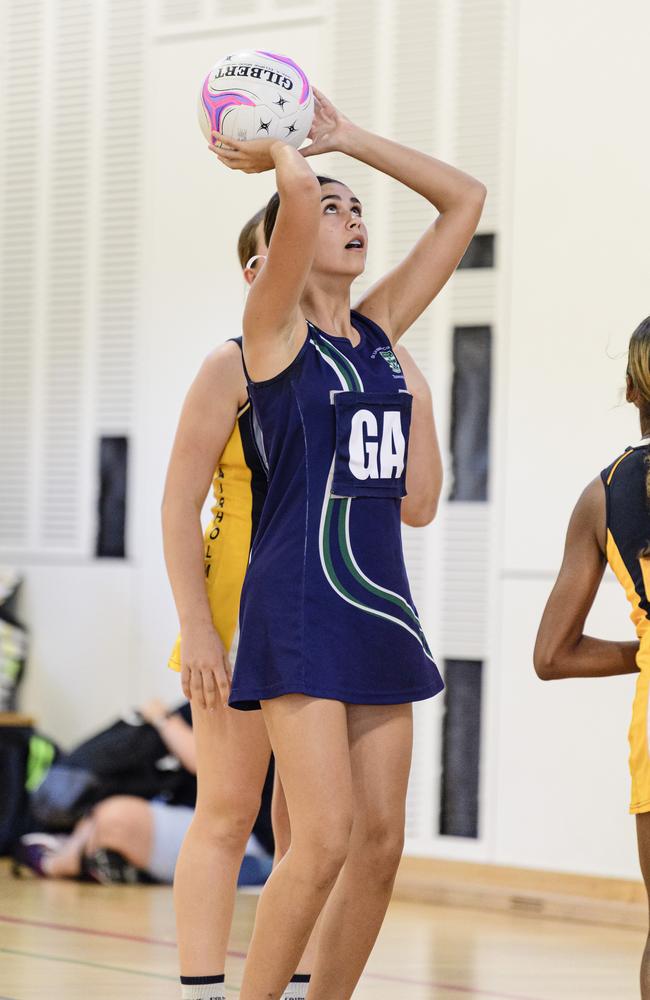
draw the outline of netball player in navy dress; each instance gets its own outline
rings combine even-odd
[[[484,185],[447,164],[357,128],[318,93],[311,146],[301,153],[277,140],[236,143],[214,133],[216,155],[229,167],[253,173],[275,168],[278,193],[267,206],[265,231],[269,247],[267,260],[249,295],[243,320],[244,352],[252,401],[259,425],[259,444],[268,468],[268,492],[242,594],[239,647],[229,702],[241,709],[262,708],[283,783],[291,819],[292,846],[262,893],[240,999],[278,998],[292,974],[313,924],[324,906],[319,945],[309,993],[310,1000],[342,1000],[351,996],[382,923],[402,849],[405,801],[412,746],[412,701],[433,696],[443,688],[410,594],[401,545],[400,524],[411,402],[393,347],[442,288],[458,264],[478,224],[485,196]],[[424,197],[440,213],[403,262],[369,290],[351,312],[349,287],[365,266],[368,237],[359,200],[343,183],[316,178],[305,157],[336,149],[395,178]]]

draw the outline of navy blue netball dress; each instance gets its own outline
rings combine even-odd
[[[258,446],[268,469],[268,490],[241,595],[239,644],[229,704],[238,709],[259,708],[259,702],[293,692],[355,704],[398,704],[432,697],[444,687],[433,660],[410,591],[402,551],[400,507],[405,491],[405,472],[412,399],[387,335],[374,323],[353,310],[350,319],[361,340],[357,346],[308,324],[307,339],[293,363],[277,377],[261,382],[248,382],[257,425]]]

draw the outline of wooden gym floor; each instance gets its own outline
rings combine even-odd
[[[518,915],[394,901],[366,972],[354,996],[359,1000],[548,1000],[630,1000],[638,999],[637,972],[645,934],[637,929],[596,926]],[[28,878],[13,880],[5,861],[0,864],[0,1000],[120,1000],[129,996],[147,1000],[179,1000],[171,889],[164,887],[105,887],[69,882],[49,882]],[[237,995],[256,902],[254,895],[239,896],[226,973],[230,997]]]

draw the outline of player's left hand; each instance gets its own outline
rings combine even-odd
[[[215,130],[212,134],[212,143],[209,148],[223,164],[231,169],[240,170],[246,173],[258,173],[267,171],[275,168],[275,163],[271,151],[273,146],[278,143],[285,145],[281,140],[274,138],[253,139],[241,142],[227,137]]]
[[[308,137],[312,140],[311,144],[299,150],[304,157],[334,151],[345,151],[345,140],[354,127],[352,122],[336,108],[325,95],[314,87],[314,117]]]

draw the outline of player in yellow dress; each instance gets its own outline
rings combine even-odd
[[[630,339],[627,374],[627,401],[638,407],[642,440],[626,448],[582,493],[569,522],[563,564],[546,606],[537,637],[534,658],[536,672],[544,680],[572,677],[601,677],[638,673],[629,737],[632,787],[630,812],[635,815],[641,868],[650,899],[650,753],[648,739],[650,676],[650,316],[639,325]],[[584,635],[583,629],[608,563],[629,600],[637,640],[607,641]],[[650,1000],[650,937],[645,948],[641,970],[641,1000]]]

